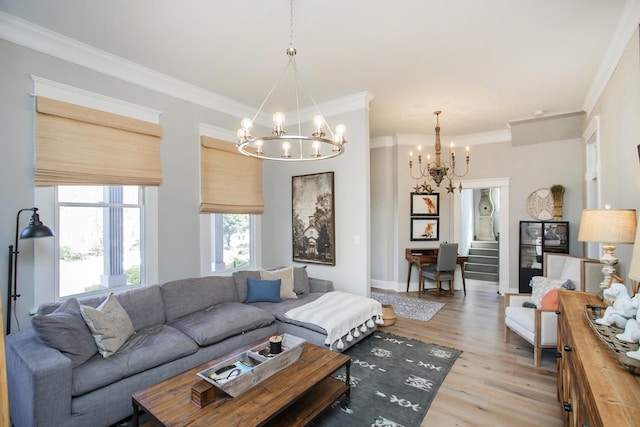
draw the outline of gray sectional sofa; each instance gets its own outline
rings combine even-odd
[[[87,353],[84,348],[92,346],[90,342],[82,343],[87,335],[78,335],[79,313],[70,301],[44,304],[38,308],[38,322],[44,321],[57,332],[50,337],[40,329],[29,329],[6,336],[6,352],[11,423],[17,427],[46,426],[109,426],[132,414],[131,395],[135,392],[262,338],[278,333],[290,333],[318,345],[325,346],[326,331],[316,325],[292,321],[283,315],[290,309],[312,302],[333,288],[333,282],[308,277],[305,268],[295,267],[294,272],[294,290],[297,298],[283,300],[279,303],[269,302],[244,303],[247,295],[247,278],[260,278],[260,271],[240,271],[231,276],[216,276],[179,280],[121,292],[114,295],[130,319],[135,332],[120,349],[106,359],[93,348]],[[107,297],[84,297],[73,304],[98,307]],[[373,332],[374,328],[348,343],[347,348]],[[63,347],[71,341],[76,348]]]

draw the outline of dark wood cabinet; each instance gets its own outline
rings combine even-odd
[[[531,289],[529,285],[531,278],[535,276],[543,276],[544,253],[548,252],[553,253],[569,253],[569,222],[565,221],[520,221],[519,242],[519,293],[531,293]]]

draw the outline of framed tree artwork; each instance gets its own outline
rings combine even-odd
[[[422,216],[439,216],[439,193],[411,193],[411,217]]]
[[[411,241],[439,241],[439,218],[411,218]]]
[[[292,209],[293,261],[330,265],[335,265],[335,227],[334,204],[334,172],[321,173],[297,176],[292,176]]]

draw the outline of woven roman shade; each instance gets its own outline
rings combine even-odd
[[[36,97],[36,151],[35,186],[73,185],[134,185],[159,186],[162,180],[160,154],[160,139],[162,135],[162,127],[157,124],[42,97]]]
[[[201,141],[201,198],[200,213],[260,214],[264,211],[262,192],[262,165],[260,160],[240,154],[233,143],[202,136]]]

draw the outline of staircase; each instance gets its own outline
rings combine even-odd
[[[465,265],[465,278],[494,282],[498,283],[499,261],[499,247],[497,241],[472,241],[469,251],[469,257],[468,261]]]

